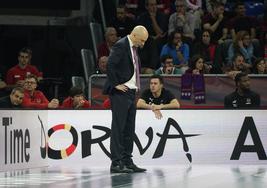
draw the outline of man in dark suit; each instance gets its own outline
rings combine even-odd
[[[111,102],[112,118],[111,133],[110,146],[112,163],[110,169],[111,173],[120,173],[143,172],[147,170],[138,167],[134,164],[132,159],[133,143],[133,139],[135,131],[135,119],[136,113],[135,94],[137,90],[140,90],[140,79],[139,75],[140,61],[137,52],[137,47],[143,47],[148,37],[148,33],[145,27],[139,25],[135,27],[129,35],[121,39],[112,47],[107,65],[107,80],[103,92],[104,94],[108,94]]]

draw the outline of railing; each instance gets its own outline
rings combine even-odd
[[[224,103],[224,97],[235,90],[236,86],[234,81],[226,75],[222,74],[218,75],[210,74],[205,75],[206,100],[206,104],[194,104],[193,96],[190,100],[180,100],[181,90],[181,75],[176,75],[164,76],[164,87],[172,92],[177,98],[181,104],[181,108],[192,108],[196,107],[213,108],[219,108],[223,107]],[[106,75],[97,75],[93,74],[89,79],[88,92],[89,99],[93,102],[91,103],[96,106],[101,104],[108,96],[102,94],[102,90],[106,79]],[[261,95],[261,106],[267,106],[267,75],[258,75],[252,74],[249,75],[251,83],[251,89]],[[141,92],[137,94],[140,95],[144,89],[149,88],[149,75],[141,75]]]

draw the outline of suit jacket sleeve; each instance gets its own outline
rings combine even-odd
[[[108,57],[107,70],[107,76],[110,84],[111,90],[116,86],[122,83],[119,82],[118,74],[117,70],[121,67],[119,67],[120,65],[121,59],[123,55],[125,52],[124,45],[123,47],[122,43],[116,43],[112,48],[110,54],[109,59]]]

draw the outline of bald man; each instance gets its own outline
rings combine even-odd
[[[147,169],[140,168],[135,165],[132,159],[133,141],[135,130],[135,120],[136,112],[135,95],[137,90],[140,90],[140,80],[139,75],[140,61],[137,52],[137,48],[143,47],[148,37],[148,33],[146,28],[140,25],[135,27],[129,35],[121,39],[115,43],[111,50],[107,65],[107,80],[103,92],[104,94],[108,94],[110,99],[112,115],[111,134],[110,144],[111,158],[112,161],[110,169],[110,173],[120,173],[143,172]]]

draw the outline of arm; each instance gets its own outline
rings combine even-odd
[[[220,15],[219,16],[215,23],[212,25],[209,23],[204,24],[203,28],[204,26],[204,29],[210,30],[212,30],[210,31],[215,32],[217,29],[219,25],[223,19],[223,15],[222,14]]]
[[[118,79],[116,75],[116,70],[121,58],[122,54],[125,54],[125,51],[123,50],[123,46],[117,43],[112,47],[110,54],[109,59],[108,57],[107,70],[107,78],[108,78],[112,88],[115,88],[119,83]]]
[[[236,34],[235,29],[231,29],[230,31],[231,33],[232,39],[235,40],[236,36]]]
[[[48,100],[47,102],[42,101],[42,103],[40,103],[32,102],[30,97],[26,96],[24,96],[22,104],[23,107],[30,108],[44,109],[48,108],[48,102],[49,104]]]
[[[152,105],[146,103],[146,101],[140,98],[139,100],[138,98],[137,107],[138,108],[140,108],[152,110]]]
[[[175,29],[175,18],[176,14],[175,13],[171,15],[169,19],[168,30],[168,34],[171,34],[171,31],[172,33]]]
[[[256,37],[256,32],[255,28],[251,28],[250,30],[251,34],[251,39],[255,39]]]
[[[161,109],[171,109],[180,108],[180,104],[177,99],[172,99],[174,100],[170,100],[172,101],[168,104],[163,104],[159,105],[161,106]]]
[[[227,66],[231,66],[232,65],[232,61],[234,56],[234,49],[233,44],[230,44],[230,45],[228,49],[228,53]]]
[[[158,105],[151,104],[151,105],[146,103],[146,101],[140,98],[137,103],[137,108],[140,108],[152,110],[154,114],[157,119],[161,119],[162,117],[162,115],[159,109],[158,108],[157,110],[153,108],[156,106],[160,106]]]
[[[223,28],[223,33],[221,37],[218,41],[219,44],[224,42],[225,38],[226,40],[228,36],[228,29],[227,28]]]
[[[177,51],[177,55],[178,59],[181,63],[181,64],[185,64],[183,65],[187,64],[187,63],[189,59],[189,46],[186,44],[181,44],[183,45],[182,49]]]

